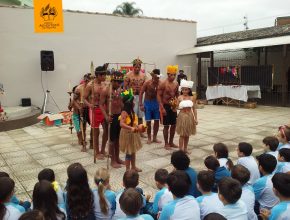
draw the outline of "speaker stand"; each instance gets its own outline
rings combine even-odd
[[[51,95],[49,90],[46,90],[43,104],[42,109],[42,114],[47,113],[46,109],[48,98],[49,100],[49,97],[52,99],[56,107],[58,107],[59,110],[59,108],[57,104],[56,104],[55,100],[52,95]]]

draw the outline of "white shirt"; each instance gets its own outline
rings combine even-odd
[[[219,158],[218,160],[220,164],[220,167],[224,167],[223,166],[227,168],[228,170],[228,168],[227,164],[228,160],[227,158]]]
[[[248,220],[247,212],[247,208],[244,202],[240,200],[233,204],[228,204],[223,207],[220,212],[226,219],[231,220]]]
[[[245,157],[240,157],[237,162],[237,164],[243,165],[245,167],[249,170],[250,174],[250,180],[247,182],[252,185],[256,180],[260,178],[260,173],[258,167],[258,165],[256,161],[253,156],[247,156]]]
[[[254,211],[255,201],[255,196],[253,188],[251,185],[247,185],[247,184],[242,187],[242,194],[240,200],[243,201],[246,205],[248,213],[248,219],[251,220],[256,220],[258,219],[257,216]]]
[[[5,203],[6,211],[4,217],[4,219],[2,220],[18,220],[21,215],[25,212],[25,210],[22,206],[12,203]]]
[[[200,196],[196,199],[198,203],[200,208],[200,212],[201,218],[202,219],[207,215],[211,213],[219,213],[219,212],[223,206],[222,202],[219,200],[218,195],[217,193],[211,193],[209,194]]]

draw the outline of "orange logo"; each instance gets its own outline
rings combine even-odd
[[[34,0],[34,8],[35,28],[35,32],[39,33],[58,32],[63,32],[63,19],[62,4],[62,0]]]

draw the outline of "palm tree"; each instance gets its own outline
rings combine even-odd
[[[134,7],[135,3],[136,2],[123,2],[122,4],[117,6],[115,10],[114,9],[113,14],[123,15],[132,16],[130,17],[142,15],[143,13],[143,11],[141,9],[137,8]]]

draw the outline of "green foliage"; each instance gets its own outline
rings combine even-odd
[[[113,14],[122,15],[133,16],[131,17],[135,16],[138,16],[143,14],[143,11],[141,9],[137,8],[134,7],[135,3],[136,2],[123,2],[122,4],[117,6],[115,10],[114,9]]]

